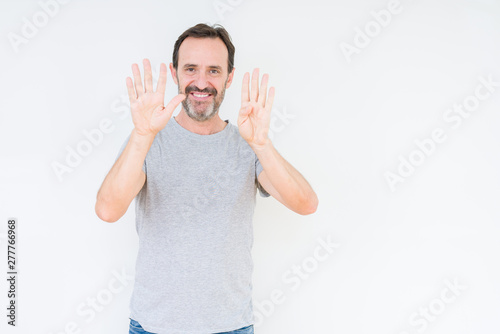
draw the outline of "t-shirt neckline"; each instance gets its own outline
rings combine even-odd
[[[198,134],[190,131],[181,126],[173,116],[171,119],[174,128],[178,134],[186,138],[202,142],[210,142],[224,137],[229,132],[229,128],[231,124],[227,118],[225,121],[228,124],[222,130],[213,134],[205,135]]]

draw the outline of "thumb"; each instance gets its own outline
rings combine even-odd
[[[161,119],[166,122],[171,118],[173,112],[179,104],[180,103],[185,99],[185,95],[181,94],[180,94],[176,96],[164,107],[165,106],[157,106],[154,111],[154,115],[155,115]]]
[[[165,109],[166,112],[171,115],[173,112],[177,107],[186,97],[187,96],[183,94],[179,94],[173,98],[172,99],[166,106]]]
[[[246,108],[244,107],[241,108],[239,114],[240,117],[244,117],[248,116],[251,113],[252,109],[253,109],[251,105],[247,106]]]

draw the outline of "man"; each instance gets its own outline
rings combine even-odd
[[[316,211],[318,199],[310,185],[275,149],[267,136],[275,88],[267,89],[268,75],[264,74],[259,90],[259,69],[254,69],[250,85],[249,73],[244,74],[242,90],[242,104],[236,126],[220,118],[218,114],[226,89],[231,86],[234,74],[234,47],[224,27],[199,24],[183,32],[175,44],[170,71],[180,93],[164,106],[167,67],[162,62],[156,92],[153,87],[150,61],[144,60],[144,88],[137,63],[132,65],[133,79],[126,79],[134,128],[122,147],[115,163],[106,177],[97,195],[96,212],[103,221],[116,222],[126,211],[136,197],[136,229],[139,236],[139,247],[134,288],[131,300],[130,333],[253,333],[252,290],[251,278],[253,267],[251,251],[253,241],[252,221],[257,189],[263,197],[272,196],[295,212],[305,215]],[[177,116],[170,120],[173,110],[182,102],[182,108]]]

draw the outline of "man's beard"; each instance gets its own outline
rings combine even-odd
[[[189,117],[197,121],[201,122],[206,121],[210,119],[216,115],[222,102],[224,98],[225,92],[225,83],[222,90],[220,95],[215,88],[208,87],[202,90],[195,86],[196,85],[191,85],[185,88],[185,92],[183,93],[179,90],[179,94],[185,94],[186,98],[182,102],[183,108],[186,112]],[[192,92],[207,93],[212,95],[211,98],[211,102],[200,101],[192,100],[190,93]]]

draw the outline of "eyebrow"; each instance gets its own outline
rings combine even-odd
[[[207,66],[211,69],[216,69],[220,71],[222,71],[222,67],[217,65],[210,65],[212,66]],[[182,67],[185,68],[193,67],[197,68],[199,66],[195,64],[186,64]]]

